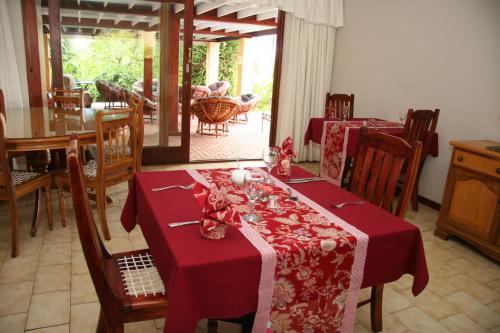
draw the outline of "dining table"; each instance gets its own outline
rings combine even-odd
[[[294,324],[305,325],[299,331],[316,332],[312,318],[331,318],[326,320],[338,320],[339,327],[324,330],[330,332],[353,329],[359,289],[397,281],[405,273],[413,276],[412,293],[417,296],[426,287],[429,278],[421,234],[417,227],[368,202],[336,208],[334,204],[362,200],[357,196],[322,179],[288,184],[290,179],[314,177],[312,173],[293,165],[291,176],[279,176],[272,171],[272,191],[278,198],[277,207],[269,207],[267,202],[258,201],[255,205],[255,212],[262,217],[257,224],[243,223],[241,227],[230,227],[224,239],[214,240],[201,237],[199,224],[190,224],[179,227],[169,227],[169,223],[185,221],[201,221],[203,214],[192,189],[174,188],[162,191],[152,191],[156,187],[198,183],[226,188],[233,208],[247,213],[248,202],[241,187],[231,183],[231,169],[180,170],[136,173],[121,215],[122,226],[129,232],[139,225],[164,283],[169,306],[164,332],[193,333],[199,319],[208,318],[236,318],[249,314],[255,315],[253,332],[266,332],[266,325],[286,331]],[[341,290],[342,297],[326,302],[332,290]],[[306,299],[302,304],[289,304],[287,300],[296,297]],[[302,262],[299,270],[291,263]],[[316,258],[310,254],[316,251],[322,254]],[[338,237],[343,241],[335,243],[330,242]],[[248,171],[265,172],[259,168]],[[339,282],[334,279],[338,276],[343,277]],[[316,237],[322,240],[316,244]]]

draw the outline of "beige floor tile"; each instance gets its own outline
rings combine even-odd
[[[52,326],[68,324],[70,319],[70,291],[56,291],[54,292],[50,292],[33,295],[29,310],[26,328],[27,330]]]
[[[440,324],[445,327],[451,332],[470,333],[484,333],[488,332],[488,331],[470,319],[470,318],[463,314],[457,314],[444,319],[439,321]]]
[[[500,301],[497,301],[489,304],[488,303],[488,307],[495,311],[499,313],[500,316]]]
[[[458,291],[460,290],[456,286],[451,284],[444,280],[436,279],[433,278],[431,273],[431,275],[430,280],[428,285],[425,289],[431,291],[436,295],[441,297],[449,295]]]
[[[82,251],[81,241],[80,240],[78,232],[72,232],[71,235],[72,235],[71,246],[72,251]]]
[[[130,323],[125,324],[125,333],[147,333],[151,332],[152,333],[156,333],[157,329],[153,320],[149,320],[151,321],[146,321]]]
[[[446,329],[431,317],[426,314],[421,310],[417,307],[412,307],[396,313],[393,315],[400,320],[411,332],[420,333],[427,333],[431,332],[436,333],[443,333],[450,332]]]
[[[41,293],[50,291],[65,290],[70,289],[71,273],[71,265],[69,264],[60,265],[40,266],[37,271],[35,281],[33,293]]]
[[[0,331],[2,332],[17,333],[24,333],[25,325],[26,323],[27,313],[23,313],[19,314],[11,315],[0,317]]]
[[[500,318],[499,314],[480,302],[480,301],[463,291],[458,292],[445,297],[445,301],[449,302],[458,308],[461,312],[465,314],[470,318],[482,326],[486,328],[492,328],[500,325]]]
[[[89,274],[82,274],[78,275],[72,275],[71,280],[71,303],[72,305],[76,304],[94,302],[98,300],[92,280]]]
[[[62,325],[47,327],[33,330],[27,331],[25,332],[30,333],[69,333],[69,326],[67,323],[66,325]]]
[[[89,272],[87,264],[82,250],[78,251],[72,251],[71,256],[72,260],[71,265],[72,265],[71,269],[71,273],[74,274],[88,274]]]
[[[400,333],[407,332],[408,328],[404,325],[392,314],[383,311],[383,333]],[[366,305],[358,309],[357,308],[356,318],[362,325],[368,328],[372,327],[371,326],[370,315],[370,310],[369,305]]]
[[[464,275],[456,275],[446,279],[446,281],[460,289],[467,291],[470,295],[474,297],[484,304],[488,304],[500,299],[500,293],[498,293],[468,276]]]
[[[462,258],[457,259],[448,262],[447,265],[453,267],[458,270],[474,279],[476,281],[481,283],[485,283],[496,280],[500,278],[500,269],[497,271],[492,268],[483,266],[482,267],[469,261],[469,260]]]
[[[29,281],[33,281],[35,277],[37,262],[35,258],[10,258],[6,259],[0,270],[0,284],[12,283]]]
[[[489,331],[489,332],[494,333],[500,333],[500,326],[498,326],[494,328]]]
[[[125,252],[129,251],[133,249],[132,245],[128,236],[126,237],[114,237],[113,236],[111,240],[105,242],[105,246],[110,253],[116,253]]]
[[[92,303],[88,303],[72,305],[71,308],[70,333],[94,333],[96,329],[99,316],[100,305],[97,301]]]
[[[154,320],[156,328],[158,328],[159,329],[164,327],[165,323],[165,319],[158,319]]]
[[[492,289],[499,293],[500,293],[500,279],[496,280],[486,283],[487,286]]]
[[[460,312],[458,308],[451,304],[442,301],[442,297],[436,295],[429,290],[425,290],[415,298],[412,294],[409,295],[409,299],[412,303],[416,305],[423,311],[434,319],[439,320]]]
[[[29,282],[16,283],[4,285],[0,286],[0,293],[1,297],[0,306],[0,316],[22,313],[28,312],[33,286],[33,281],[27,281]]]
[[[411,307],[412,303],[405,297],[401,295],[401,294],[390,287],[384,287],[384,295],[383,306],[385,311],[389,313],[393,313]]]
[[[70,242],[66,243],[45,245],[41,247],[39,265],[50,265],[71,263],[71,246]]]
[[[43,244],[44,245],[49,245],[63,243],[67,243],[71,242],[71,228],[67,227],[62,227],[60,223],[56,222],[53,230],[49,230],[47,229],[44,235]]]
[[[370,331],[370,330],[366,328],[363,324],[359,323],[354,325],[354,333],[369,333]]]

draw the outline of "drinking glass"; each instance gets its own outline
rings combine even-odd
[[[401,110],[399,114],[400,123],[403,124],[405,123],[405,120],[407,116],[407,111],[405,110]]]
[[[272,169],[277,163],[279,151],[280,150],[276,147],[267,147],[265,148],[264,148],[262,156],[267,169],[267,173],[265,181],[267,184],[271,184],[271,180],[270,173]]]
[[[255,202],[260,196],[261,192],[261,186],[264,179],[260,174],[256,173],[249,173],[245,175],[244,186],[244,190],[246,195],[249,200],[250,206],[250,213],[243,216],[246,221],[250,223],[255,223],[259,221],[260,217],[254,212],[254,208]]]
[[[345,105],[343,108],[343,121],[348,120],[349,116],[349,112],[350,110],[349,106]]]

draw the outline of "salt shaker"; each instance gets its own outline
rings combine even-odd
[[[278,207],[277,200],[277,196],[275,195],[270,195],[269,198],[267,207],[271,209],[279,208]]]

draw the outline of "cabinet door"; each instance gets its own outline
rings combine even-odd
[[[500,188],[498,182],[466,170],[458,168],[453,170],[454,185],[451,194],[451,198],[448,214],[448,222],[465,231],[490,242],[495,242],[496,235],[498,231],[498,204]]]

